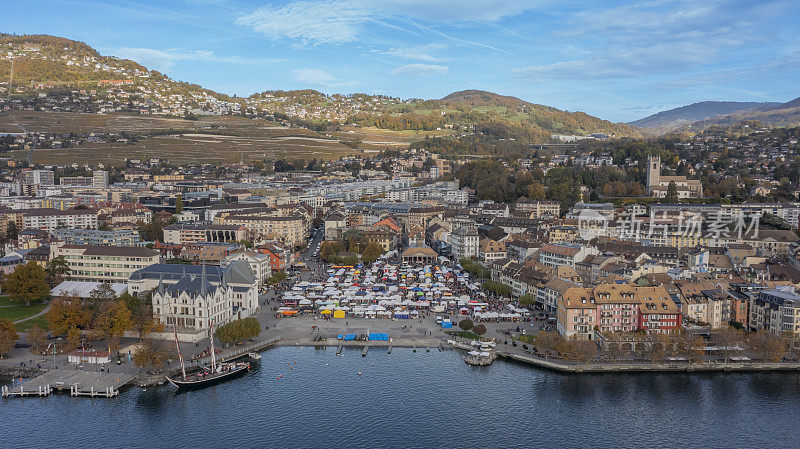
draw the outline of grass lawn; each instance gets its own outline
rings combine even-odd
[[[16,305],[9,307],[4,307],[0,308],[0,319],[8,319],[12,321],[15,321],[32,316],[42,311],[47,305],[45,304],[33,304],[30,306],[20,305]]]
[[[49,324],[47,320],[47,316],[45,315],[40,317],[34,318],[14,325],[16,332],[26,332],[32,328],[32,327],[37,326],[44,330],[49,330]]]
[[[0,296],[0,306],[11,305],[15,304],[11,302],[9,297],[5,295],[1,295],[3,296]]]
[[[481,340],[481,337],[469,331],[446,331],[447,334],[456,335],[456,336],[468,339],[475,340]]]

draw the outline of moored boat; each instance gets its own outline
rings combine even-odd
[[[208,367],[185,376],[167,377],[169,382],[180,390],[185,390],[202,388],[241,376],[248,372],[250,368],[250,364],[245,362],[238,362],[234,363],[219,363],[214,371]]]

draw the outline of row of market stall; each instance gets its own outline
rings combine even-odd
[[[315,282],[303,281],[296,284],[282,295],[278,316],[287,316],[311,314],[333,319],[344,318],[349,316],[371,318],[413,319],[429,313],[446,313],[464,316],[479,315],[485,319],[517,319],[522,316],[518,312],[504,313],[502,317],[491,311],[479,284],[471,281],[468,274],[458,266],[430,265],[419,267],[407,265],[397,265],[381,261],[368,266],[346,266],[329,268],[325,281]]]

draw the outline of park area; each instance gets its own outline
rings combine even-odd
[[[13,322],[18,322],[14,326],[18,332],[22,332],[26,331],[32,327],[37,326],[43,329],[47,329],[48,324],[46,315],[36,316],[45,310],[48,304],[43,303],[33,303],[29,305],[15,303],[10,300],[8,296],[0,296],[0,320],[7,319]]]

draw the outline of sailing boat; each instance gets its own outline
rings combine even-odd
[[[206,286],[205,265],[203,265],[201,284],[201,294],[206,303],[206,310],[210,326],[210,334],[209,334],[211,354],[211,366],[204,366],[199,370],[187,375],[186,373],[174,323],[173,324],[173,329],[175,333],[175,339],[181,365],[181,371],[182,375],[180,378],[167,376],[167,380],[173,385],[177,387],[179,391],[184,390],[197,389],[220,383],[224,381],[239,377],[247,373],[250,368],[250,364],[246,362],[225,362],[217,363],[214,344],[213,323],[213,317],[209,314],[207,289]]]

